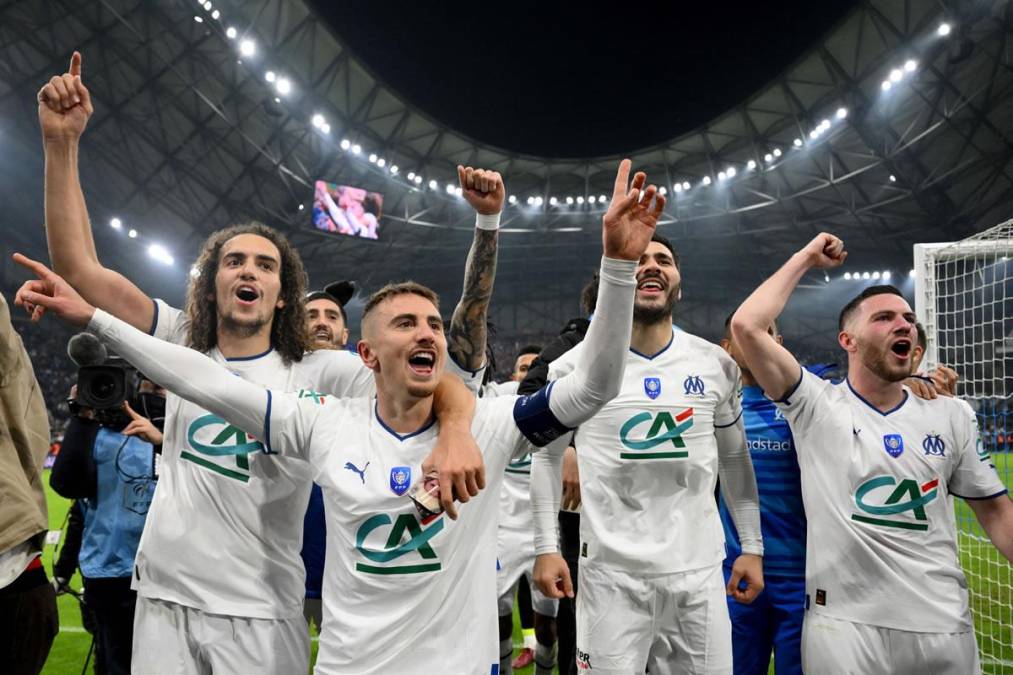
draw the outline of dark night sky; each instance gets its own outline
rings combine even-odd
[[[604,10],[580,3],[475,3],[419,1],[349,0],[340,3],[312,0],[318,12],[329,20],[340,40],[372,71],[401,97],[437,120],[481,142],[522,153],[548,157],[585,157],[620,153],[663,142],[701,125],[755,92],[804,54],[856,4],[853,0],[786,0],[778,2],[671,2],[655,5],[612,3]]]

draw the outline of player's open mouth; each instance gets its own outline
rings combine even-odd
[[[893,353],[902,358],[907,358],[910,354],[912,347],[911,341],[907,339],[902,339],[893,343],[890,348]]]
[[[410,370],[418,375],[427,376],[433,374],[436,358],[435,352],[428,350],[420,350],[410,354],[408,361]]]
[[[241,305],[254,305],[261,295],[255,287],[248,285],[241,285],[236,290],[235,294],[237,299]]]
[[[326,329],[318,329],[313,333],[314,339],[324,341],[332,341],[332,336],[330,330]]]
[[[664,290],[664,286],[662,282],[656,278],[651,277],[638,282],[637,291],[650,295],[661,294]]]

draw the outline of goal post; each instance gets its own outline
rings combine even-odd
[[[1013,426],[1009,419],[1013,381],[1013,219],[966,239],[949,243],[918,244],[914,245],[915,311],[926,332],[926,351],[922,368],[928,370],[940,364],[954,368],[960,376],[956,393],[972,407],[978,420],[982,454],[988,454],[1005,485],[1010,488],[1013,462],[1008,459],[1013,440]],[[984,674],[1013,674],[1013,567],[994,547],[963,500],[955,500],[961,562],[966,576]]]

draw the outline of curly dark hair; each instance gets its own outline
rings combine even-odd
[[[197,273],[191,277],[187,292],[186,313],[190,322],[188,346],[200,352],[208,352],[217,345],[218,312],[216,302],[215,283],[222,246],[231,239],[241,234],[252,234],[265,238],[278,248],[281,258],[281,298],[285,307],[276,310],[272,321],[270,343],[277,350],[286,364],[301,361],[307,346],[305,298],[308,279],[301,258],[296,250],[281,232],[256,221],[225,228],[214,233],[205,240],[195,266]]]

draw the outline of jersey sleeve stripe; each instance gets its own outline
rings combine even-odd
[[[158,322],[159,314],[159,308],[157,300],[152,299],[153,309],[153,316],[151,325],[148,332],[149,335],[154,336],[156,331]]]
[[[999,497],[1008,493],[1008,490],[1004,488],[1004,489],[991,495],[974,497],[966,496],[955,493],[951,491],[950,494],[957,497],[960,497],[961,499],[974,501],[991,499]]]
[[[734,420],[727,424],[719,424],[715,423],[714,426],[716,428],[727,428],[732,426],[736,424],[742,415],[742,411],[740,409],[739,413]]]
[[[773,402],[788,405],[791,405],[790,397],[797,391],[801,384],[804,375],[803,370],[800,365],[800,374],[797,381],[784,395],[784,396]]]
[[[267,389],[267,401],[264,425],[264,440],[265,454],[275,454],[271,446],[271,440],[270,423],[272,408],[272,392]]]

